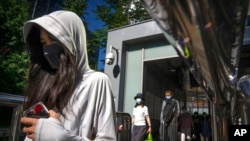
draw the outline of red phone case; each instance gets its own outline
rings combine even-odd
[[[47,118],[49,117],[49,113],[47,108],[46,107],[42,102],[39,102],[37,103],[23,112],[23,116],[31,117],[36,118]]]

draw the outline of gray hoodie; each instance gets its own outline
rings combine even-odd
[[[97,141],[116,141],[115,114],[115,110],[113,93],[112,93],[110,80],[106,74],[94,71],[89,68],[86,44],[86,37],[85,28],[80,18],[75,13],[68,11],[57,11],[47,15],[29,21],[24,24],[24,39],[27,44],[28,36],[34,24],[38,24],[58,39],[57,40],[66,46],[75,58],[78,71],[82,74],[80,83],[78,84],[70,101],[67,107],[71,110],[64,110],[66,117],[60,116],[60,121],[53,118],[44,119],[46,118],[39,119],[35,131],[35,141],[87,141],[91,139]],[[25,141],[29,141],[30,139],[26,137]]]

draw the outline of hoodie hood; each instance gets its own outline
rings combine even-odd
[[[86,33],[85,28],[82,21],[79,17],[79,16],[74,13],[69,11],[65,11],[61,10],[61,11],[52,12],[51,14],[47,15],[45,15],[36,19],[28,21],[24,24],[24,40],[28,48],[34,47],[38,43],[30,44],[28,42],[28,37],[31,32],[32,28],[36,25],[38,25],[45,29],[50,34],[58,41],[66,47],[68,48],[68,49],[74,57],[77,67],[78,71],[83,74],[84,73],[90,70],[88,62],[88,60],[86,42]],[[40,42],[40,38],[39,40],[35,40]]]

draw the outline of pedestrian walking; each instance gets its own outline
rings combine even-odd
[[[147,133],[151,133],[152,131],[151,123],[149,114],[148,109],[148,107],[144,104],[145,98],[143,94],[141,93],[137,93],[137,94],[134,98],[134,99],[136,102],[134,109],[133,107],[132,123],[133,127],[132,132],[131,141],[144,141],[146,137]]]

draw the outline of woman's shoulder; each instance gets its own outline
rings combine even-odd
[[[102,72],[96,71],[90,71],[92,72],[88,72],[83,75],[83,78],[88,78],[100,80],[101,79],[109,79],[109,76],[106,74]]]
[[[148,106],[145,105],[141,108],[148,109]]]

